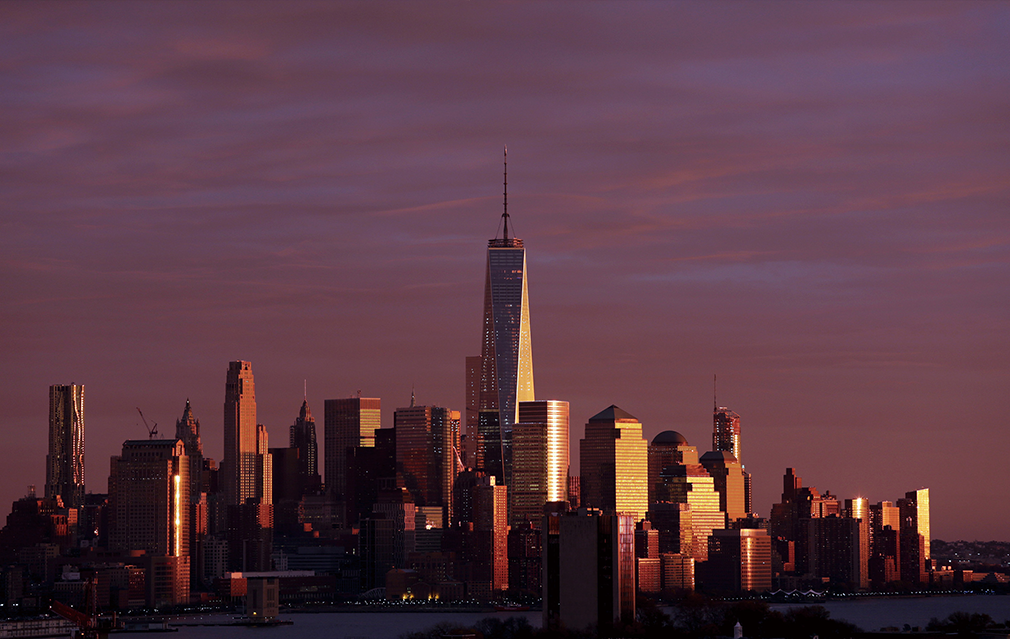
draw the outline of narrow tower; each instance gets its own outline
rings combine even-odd
[[[46,498],[61,497],[65,508],[78,508],[84,505],[85,481],[84,450],[84,385],[50,385],[49,440],[49,453],[47,457],[46,488]]]
[[[234,361],[229,364],[226,382],[226,393],[224,405],[224,453],[223,466],[225,499],[227,505],[239,505],[245,503],[246,498],[257,498],[257,471],[256,455],[259,447],[256,418],[255,387],[250,363],[245,361]]]
[[[507,210],[507,165],[506,161],[502,223],[502,238],[489,239],[487,255],[478,423],[479,443],[483,469],[508,485],[511,480],[511,456],[512,430],[518,419],[518,402],[535,400],[532,362],[525,252],[522,239],[509,236],[509,216]]]

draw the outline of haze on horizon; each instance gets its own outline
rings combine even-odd
[[[322,400],[357,393],[382,398],[384,427],[409,399],[463,409],[464,356],[479,354],[485,248],[502,214],[502,145],[509,147],[509,213],[527,250],[533,360],[538,397],[570,400],[573,466],[586,419],[613,403],[641,419],[648,437],[673,428],[704,452],[711,444],[712,375],[719,375],[719,402],[742,415],[742,460],[754,477],[756,510],[765,517],[779,496],[784,468],[793,466],[808,486],[876,502],[929,486],[934,539],[1006,539],[1010,516],[1001,494],[1009,483],[1010,343],[1010,5],[1003,3],[395,3],[164,3],[3,3],[0,7],[0,401],[2,412],[0,510],[44,481],[49,384],[86,384],[87,489],[105,493],[110,461],[124,440],[147,437],[135,407],[170,436],[188,398],[201,421],[205,453],[220,461],[225,373],[230,360],[252,361],[259,414],[275,446],[285,446],[306,384],[322,441]]]

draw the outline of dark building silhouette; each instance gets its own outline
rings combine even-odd
[[[452,490],[458,467],[456,456],[459,440],[460,413],[443,407],[433,406],[415,406],[412,401],[411,406],[397,409],[394,413],[394,429],[396,433],[396,470],[402,484],[411,494],[417,507],[441,507],[443,512],[442,521],[451,520],[452,508]]]
[[[298,451],[297,473],[299,497],[320,491],[322,487],[322,481],[319,474],[316,432],[316,426],[306,399],[304,399],[297,418],[289,430],[289,447]]]
[[[324,405],[325,488],[336,499],[346,501],[348,476],[347,462],[349,449],[364,447],[373,447],[375,443],[375,432],[381,427],[381,400],[377,398],[363,398],[359,396],[355,397],[325,400]]]
[[[709,539],[708,560],[700,570],[702,582],[706,590],[714,592],[746,592],[751,591],[762,592],[772,589],[772,559],[771,540],[766,531],[757,529],[714,530]]]
[[[544,543],[543,627],[548,629],[563,628],[573,631],[581,631],[591,627],[607,628],[617,621],[634,620],[636,595],[634,541],[635,525],[631,515],[605,515],[594,509],[579,509],[579,511],[547,516],[542,529],[547,539]]]

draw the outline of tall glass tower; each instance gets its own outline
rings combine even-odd
[[[503,215],[503,237],[489,240],[487,254],[478,425],[479,443],[478,465],[507,485],[511,483],[511,458],[512,430],[518,419],[518,402],[535,400],[532,362],[525,252],[522,239],[509,236],[509,220],[506,197]]]

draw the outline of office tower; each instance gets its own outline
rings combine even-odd
[[[668,466],[663,471],[661,478],[667,492],[669,503],[678,505],[686,504],[690,513],[691,545],[686,549],[682,547],[681,553],[694,558],[698,561],[707,561],[708,539],[714,531],[725,528],[726,516],[719,506],[719,494],[715,489],[714,480],[698,462],[687,462]],[[652,507],[658,510],[659,503]]]
[[[858,575],[858,587],[864,589],[869,587],[869,559],[871,555],[871,546],[870,542],[871,534],[871,519],[869,503],[866,498],[845,499],[843,512],[843,516],[859,522]]]
[[[183,414],[176,424],[176,431],[175,438],[183,442],[186,455],[190,463],[189,478],[191,504],[199,503],[200,497],[203,492],[203,464],[204,460],[200,432],[200,423],[193,413],[190,400],[187,399]]]
[[[732,529],[730,530],[716,530],[709,539],[708,560],[702,570],[704,589],[719,592],[746,592],[751,591],[762,592],[772,589],[772,561],[771,540],[766,531],[758,529]]]
[[[741,465],[732,454],[726,451],[708,451],[701,457],[700,462],[709,474],[713,477],[715,490],[719,493],[720,503],[720,510],[726,513],[727,525],[737,520],[747,517],[744,474]]]
[[[689,503],[674,503],[666,501],[651,503],[647,516],[653,529],[658,531],[658,550],[659,554],[676,553],[690,558],[694,553],[693,514]]]
[[[648,500],[650,505],[660,501],[667,501],[666,495],[661,494],[662,486],[660,479],[661,471],[667,466],[674,464],[683,463],[685,451],[694,451],[688,453],[697,456],[696,448],[689,446],[687,439],[677,431],[668,430],[662,432],[655,436],[648,446]]]
[[[544,544],[544,567],[543,628],[550,629],[585,630],[590,627],[604,629],[619,621],[634,620],[636,601],[634,538],[635,524],[631,515],[607,515],[593,509],[581,509],[576,512],[547,516],[543,533],[550,538]]]
[[[346,499],[347,483],[347,455],[349,449],[361,447],[373,447],[375,443],[375,431],[381,427],[380,416],[381,400],[377,398],[363,398],[359,396],[349,398],[324,400],[324,438],[325,466],[324,481],[328,493],[339,499]]]
[[[289,429],[289,447],[298,451],[297,473],[299,497],[320,491],[322,482],[318,471],[317,452],[316,426],[306,398],[303,402],[298,416]]]
[[[540,529],[541,521],[534,522],[525,522],[510,529],[508,533],[508,546],[507,553],[509,569],[508,578],[510,589],[519,591],[530,596],[539,596],[542,588],[542,538]]]
[[[411,406],[397,409],[394,413],[394,426],[396,441],[396,468],[403,486],[410,492],[417,507],[438,507],[442,509],[442,521],[450,521],[452,508],[452,488],[457,472],[458,466],[455,453],[458,448],[460,412],[437,406],[415,406],[412,401]]]
[[[467,356],[466,361],[466,372],[464,430],[461,434],[460,453],[466,468],[483,468],[483,456],[478,445],[479,441],[479,418],[482,360],[481,356]]]
[[[753,512],[753,508],[751,474],[746,471],[741,455],[741,442],[740,415],[725,407],[719,407],[716,402],[714,410],[713,446],[712,450],[716,452],[726,452],[732,455],[740,464],[743,481],[744,512],[749,515]]]
[[[111,458],[109,484],[109,509],[110,549],[121,552],[144,551],[151,557],[147,567],[149,586],[160,593],[154,600],[173,605],[187,603],[189,598],[190,566],[190,464],[182,440],[129,440],[124,442],[121,455]]]
[[[387,486],[379,492],[378,501],[373,505],[371,514],[361,518],[358,540],[363,590],[385,586],[385,574],[391,570],[406,567],[409,555],[415,551],[416,509],[409,492],[401,487]]]
[[[208,532],[209,520],[209,510],[203,475],[204,461],[200,431],[200,423],[193,413],[190,401],[187,399],[183,414],[176,424],[176,439],[183,442],[185,452],[189,462],[190,509],[189,528],[189,540],[191,563],[191,586],[198,586],[203,571],[201,547]]]
[[[808,532],[806,572],[812,579],[835,584],[842,584],[852,588],[868,587],[866,547],[861,520],[833,515],[828,517],[814,517],[805,520]]]
[[[226,390],[224,406],[224,456],[222,464],[223,484],[226,505],[244,504],[248,498],[258,498],[257,492],[261,492],[261,486],[257,486],[257,462],[258,436],[254,381],[250,363],[245,361],[232,361],[229,365],[226,381]]]
[[[374,431],[374,446],[366,447],[354,447],[346,449],[347,479],[345,496],[346,508],[341,508],[340,521],[336,523],[338,527],[354,527],[361,517],[368,516],[374,503],[378,500],[381,484],[386,483],[395,484],[396,472],[396,432],[394,428],[380,428]]]
[[[545,504],[549,502],[562,502],[567,500],[567,482],[569,466],[569,405],[567,401],[551,400],[540,400],[519,403],[519,421],[513,429],[513,481],[509,488],[510,502],[510,524],[515,527],[526,521],[539,528]]]
[[[503,591],[509,588],[508,543],[508,488],[503,485],[497,485],[492,475],[476,484],[473,495],[473,529],[476,534],[477,546],[477,557],[483,558],[478,572],[486,582],[490,580],[492,591]]]
[[[585,429],[585,438],[580,441],[582,506],[598,508],[607,513],[625,513],[633,515],[634,522],[643,519],[648,509],[648,442],[642,436],[642,424],[634,417],[616,406],[612,405],[589,419]]]
[[[45,497],[51,499],[61,497],[64,508],[75,509],[83,506],[85,490],[84,385],[50,385],[49,394],[49,451],[46,462],[46,476]]]
[[[739,462],[740,458],[740,418],[738,414],[728,408],[715,406],[714,412],[713,451],[721,451],[730,452]]]
[[[109,489],[110,548],[119,551],[143,550],[156,555],[189,556],[189,537],[188,533],[190,496],[189,470],[190,466],[184,443],[179,440],[128,440],[124,442],[121,455],[111,458]]]
[[[499,483],[511,484],[511,456],[512,430],[518,419],[518,402],[535,400],[534,391],[525,252],[521,238],[509,237],[509,217],[506,210],[503,214],[503,238],[488,240],[484,304],[483,333],[478,423],[482,469],[498,478]]]
[[[874,589],[880,589],[888,583],[900,581],[900,547],[899,534],[901,517],[899,508],[889,501],[882,501],[877,504],[868,506],[869,522],[869,542],[870,552],[868,566],[871,584]]]
[[[928,583],[931,568],[930,551],[929,490],[925,488],[905,493],[905,498],[896,502],[900,512],[900,569],[901,581],[909,583]]]

